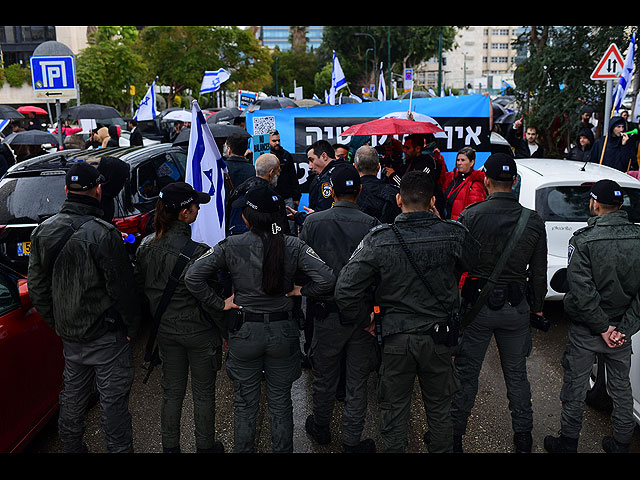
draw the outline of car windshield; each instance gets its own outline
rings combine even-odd
[[[558,186],[541,188],[536,191],[536,210],[545,221],[560,222],[586,222],[589,217],[589,193],[592,185],[582,185],[580,186]],[[622,208],[628,213],[630,222],[640,223],[640,189],[626,188],[624,191],[624,200]]]
[[[37,223],[47,217],[57,213],[66,198],[65,189],[65,174],[49,175],[21,177],[4,177],[0,183],[0,225],[22,223]]]

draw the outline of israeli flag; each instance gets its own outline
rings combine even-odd
[[[200,94],[208,93],[217,91],[220,87],[221,84],[230,78],[230,73],[222,68],[216,71],[205,71],[201,87]]]
[[[614,91],[614,98],[613,103],[616,114],[620,108],[625,97],[634,67],[635,44],[636,32],[634,32],[632,36],[630,44],[625,61],[622,73]]]
[[[134,120],[139,121],[154,120],[157,116],[156,106],[155,85],[158,77],[156,77],[151,85],[148,90],[145,96],[140,103],[134,117]]]
[[[378,100],[381,101],[386,101],[386,90],[384,81],[383,70],[383,64],[381,61],[380,66],[379,81],[378,96]]]
[[[10,119],[0,119],[0,132],[2,132],[6,126],[10,123]]]
[[[194,100],[192,104],[192,120],[188,150],[185,181],[198,191],[208,193],[211,197],[211,201],[206,204],[201,204],[199,214],[196,220],[192,225],[192,240],[202,242],[212,247],[225,237],[225,200],[224,177],[228,172],[227,167],[217,146],[212,133],[205,120],[198,103]]]
[[[333,50],[333,59],[332,74],[331,85],[328,97],[328,103],[331,105],[335,105],[335,97],[337,92],[341,89],[347,86],[347,82],[340,64],[338,58]]]

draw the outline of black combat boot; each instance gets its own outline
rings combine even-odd
[[[225,453],[224,447],[222,443],[219,441],[215,441],[213,447],[209,448],[198,448],[196,449],[196,453]]]
[[[371,439],[366,439],[361,441],[358,445],[353,446],[349,446],[344,444],[342,446],[342,453],[376,453],[376,449],[375,442]]]
[[[514,434],[514,439],[515,449],[516,453],[531,453],[532,447],[532,437],[531,432],[520,432]]]
[[[576,437],[575,439],[563,436],[561,433],[559,437],[547,436],[544,439],[544,447],[547,452],[552,453],[577,453],[577,448],[578,440]]]
[[[329,426],[320,426],[316,424],[313,415],[309,415],[306,420],[305,425],[305,429],[308,434],[320,445],[325,445],[331,443],[331,438]]]
[[[607,453],[628,453],[630,445],[629,443],[624,444],[617,441],[614,437],[610,436],[605,436],[602,440],[602,446],[603,450]]]

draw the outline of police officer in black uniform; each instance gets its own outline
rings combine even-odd
[[[305,427],[308,433],[320,444],[330,443],[330,421],[333,414],[336,394],[341,374],[341,362],[345,359],[346,396],[342,418],[343,452],[375,452],[375,444],[372,439],[361,440],[367,408],[367,382],[370,374],[375,368],[376,348],[374,336],[367,329],[371,319],[365,318],[358,322],[344,320],[331,295],[324,298],[316,298],[314,302],[314,330],[309,354],[313,368],[313,414],[308,417]],[[305,222],[300,238],[315,250],[327,263],[336,275],[346,263],[357,246],[370,229],[379,224],[378,220],[358,210],[356,199],[361,190],[360,177],[356,169],[349,163],[334,168],[331,180],[332,195],[335,201],[330,209],[310,215]]]
[[[531,433],[533,421],[530,385],[527,377],[526,360],[531,348],[530,310],[541,316],[547,288],[547,247],[544,223],[535,211],[531,211],[524,231],[491,292],[469,325],[464,328],[461,342],[455,356],[455,371],[462,388],[453,396],[452,415],[454,423],[454,451],[462,452],[462,439],[478,388],[478,378],[491,337],[495,336],[506,384],[517,452],[530,452],[532,445]],[[478,261],[468,274],[462,291],[463,303],[475,305],[478,290],[484,286],[514,230],[523,209],[511,189],[516,180],[517,168],[513,158],[506,154],[498,153],[490,156],[485,163],[485,187],[489,194],[486,200],[468,206],[460,215],[458,219],[481,245]],[[534,298],[532,307],[528,304],[525,292],[528,265],[530,267]]]
[[[310,169],[315,175],[309,187],[309,208],[315,211],[321,211],[330,208],[334,201],[331,192],[331,175],[335,167],[338,165],[346,163],[342,158],[336,159],[334,149],[328,141],[324,140],[318,140],[309,147],[306,152]]]

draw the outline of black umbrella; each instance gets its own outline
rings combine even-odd
[[[16,110],[16,109],[10,106],[6,105],[0,105],[0,119],[17,119],[24,118],[24,115]]]
[[[55,135],[45,131],[35,130],[26,130],[28,131],[15,132],[7,135],[3,141],[3,143],[14,145],[31,145],[54,144],[59,144],[58,137]]]
[[[227,108],[224,108],[210,116],[207,120],[207,123],[214,124],[221,122],[232,122],[234,119],[243,115],[244,111],[236,107],[231,107]]]
[[[413,91],[413,95],[412,92],[407,92],[397,97],[397,99],[407,99],[411,97],[412,98],[430,98],[434,96],[428,92],[424,91]]]
[[[213,134],[214,138],[226,138],[233,134],[239,134],[247,138],[251,136],[246,130],[241,127],[232,125],[222,124],[209,124],[208,125]],[[190,128],[183,128],[175,139],[172,144],[177,145],[188,144],[190,139]]]
[[[121,114],[114,108],[110,106],[95,104],[84,104],[77,106],[71,107],[61,113],[61,119],[68,119],[76,120],[80,119],[101,119],[122,118]]]
[[[258,100],[255,104],[259,106],[261,110],[267,109],[271,109],[293,107],[299,107],[292,98],[282,97],[270,96],[263,99]]]

